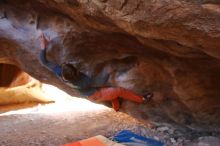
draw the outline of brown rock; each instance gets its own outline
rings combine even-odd
[[[123,110],[145,120],[150,119],[155,121],[174,122],[192,126],[194,122],[203,127],[207,127],[212,131],[219,122],[220,94],[220,17],[220,7],[217,1],[185,0],[138,0],[134,1],[130,0],[92,0],[88,1],[84,0],[70,1],[46,0],[35,0],[31,1],[25,0],[6,0],[0,2],[0,62],[14,64],[27,73],[43,82],[49,83],[55,85],[60,88],[73,95],[78,95],[75,90],[67,86],[52,73],[40,63],[38,56],[40,51],[40,44],[38,38],[39,29],[51,40],[48,47],[47,58],[52,61],[58,64],[69,61],[73,62],[79,70],[90,76],[94,76],[98,71],[102,71],[102,65],[109,62],[109,60],[119,59],[129,56],[136,56],[139,63],[130,70],[122,74],[111,74],[107,84],[114,86],[120,86],[131,90],[139,94],[144,94],[147,92],[154,92],[155,98],[148,104],[123,103]]]

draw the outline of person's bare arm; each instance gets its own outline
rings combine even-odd
[[[41,33],[39,38],[41,47],[40,55],[39,56],[41,63],[45,66],[51,71],[58,76],[62,75],[61,74],[61,67],[57,64],[54,63],[47,60],[46,55],[46,49],[49,42],[48,40],[42,32],[39,33]]]

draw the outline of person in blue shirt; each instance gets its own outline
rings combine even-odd
[[[61,65],[48,61],[46,57],[46,49],[49,42],[48,41],[43,33],[41,31],[40,40],[41,46],[40,57],[40,61],[45,67],[51,71],[58,77],[62,79],[65,83],[69,85],[73,88],[78,90],[83,96],[88,96],[89,99],[97,102],[110,101],[112,102],[112,106],[116,111],[119,110],[119,104],[118,97],[140,103],[144,101],[144,97],[136,94],[131,91],[128,90],[121,87],[116,87],[106,86],[106,84],[108,80],[110,75],[115,73],[116,72],[125,72],[131,68],[132,66],[128,64],[132,64],[136,58],[131,56],[126,57],[121,59],[115,59],[105,62],[102,68],[99,74],[93,77],[90,77],[82,72],[79,71],[73,64],[66,62],[62,63]],[[104,66],[106,63],[108,65]],[[123,68],[122,65],[119,64],[123,64]]]

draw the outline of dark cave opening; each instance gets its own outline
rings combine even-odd
[[[13,81],[22,71],[17,67],[13,65],[7,64],[0,64],[0,87],[6,87],[10,86],[10,85]]]

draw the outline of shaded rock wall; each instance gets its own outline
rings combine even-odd
[[[27,74],[23,72],[17,67],[13,65],[7,64],[0,64],[0,87],[14,87],[18,86],[23,85],[29,82],[30,78],[31,77]]]
[[[90,76],[94,76],[97,72],[101,71],[100,66],[109,60],[114,59],[119,59],[128,56],[137,56],[139,64],[126,73],[117,75],[111,75],[107,83],[113,86],[121,86],[141,94],[151,91],[154,95],[152,101],[146,104],[138,105],[133,103],[123,102],[124,111],[145,120],[150,118],[156,121],[174,122],[190,126],[194,125],[191,123],[198,123],[201,125],[217,127],[220,120],[219,116],[220,90],[220,26],[220,8],[218,1],[184,0],[138,0],[134,1],[130,0],[79,0],[75,1],[67,0],[35,0],[31,1],[23,0],[6,0],[0,2],[0,62],[14,64],[18,66],[23,70],[39,80],[55,85],[73,95],[77,95],[76,91],[67,86],[43,66],[40,63],[38,58],[40,45],[38,38],[38,31],[41,29],[50,40],[47,55],[48,59],[59,64],[70,61],[76,65],[79,70]]]
[[[1,112],[5,110],[12,109],[23,105],[20,104],[26,105],[26,107],[29,103],[30,105],[38,103],[46,103],[53,102],[53,101],[42,89],[42,84],[37,80],[33,78],[29,75],[21,70],[17,66],[8,64],[0,64],[0,100]]]

